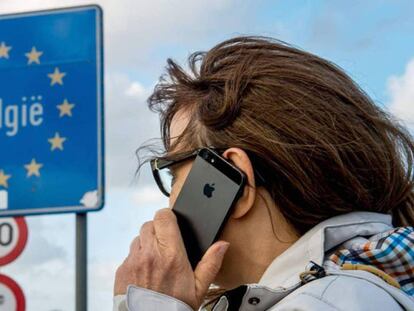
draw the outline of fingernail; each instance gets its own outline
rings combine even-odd
[[[227,250],[230,244],[231,243],[226,242],[221,245],[220,246],[218,252],[221,255],[223,255]]]

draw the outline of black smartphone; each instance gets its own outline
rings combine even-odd
[[[242,193],[246,182],[246,175],[234,165],[211,149],[207,148],[202,148],[197,154],[190,171],[174,204],[172,210],[175,212],[189,260],[193,270],[211,244],[212,244],[218,239],[222,229],[235,203]]]

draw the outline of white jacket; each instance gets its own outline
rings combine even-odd
[[[222,295],[214,307],[213,311],[237,310],[250,311],[259,311],[263,310],[282,311],[305,310],[316,311],[351,310],[377,311],[382,310],[414,310],[414,299],[395,287],[390,285],[374,274],[364,271],[346,271],[335,269],[325,260],[327,254],[340,247],[354,243],[363,242],[368,237],[392,229],[391,216],[383,214],[366,212],[354,212],[331,218],[319,224],[309,231],[270,264],[257,284],[245,284]],[[172,297],[146,289],[130,285],[127,290],[127,294],[114,297],[114,311],[189,311],[193,309],[181,301]],[[311,261],[325,268],[327,275],[321,278],[309,282],[303,285],[299,275],[307,269]]]

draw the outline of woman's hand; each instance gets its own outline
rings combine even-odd
[[[172,296],[186,303],[196,310],[200,307],[210,285],[214,280],[221,266],[224,255],[229,245],[229,242],[219,241],[211,246],[193,271],[189,262],[177,222],[175,214],[167,207],[156,212],[154,219],[143,224],[139,235],[131,243],[129,255],[119,267],[116,272],[114,291],[114,295],[125,294],[128,285],[132,284]]]

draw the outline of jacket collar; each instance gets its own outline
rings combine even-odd
[[[352,212],[347,214],[334,217],[320,223],[305,234],[282,254],[275,258],[265,271],[258,283],[259,284],[273,289],[290,288],[300,282],[299,274],[304,271],[309,262],[312,261],[319,265],[322,265],[325,253],[332,249],[337,247],[346,241],[359,236],[370,236],[388,230],[392,228],[391,215],[369,212]]]
[[[311,260],[321,266],[326,253],[345,242],[361,236],[369,236],[392,229],[391,215],[368,212],[354,212],[331,218],[319,224],[309,231],[284,252],[273,260],[266,270],[257,284],[249,284],[238,287],[223,294],[213,308],[214,311],[252,310],[256,311],[261,310],[266,310],[277,303],[301,285],[299,274],[305,270]]]

